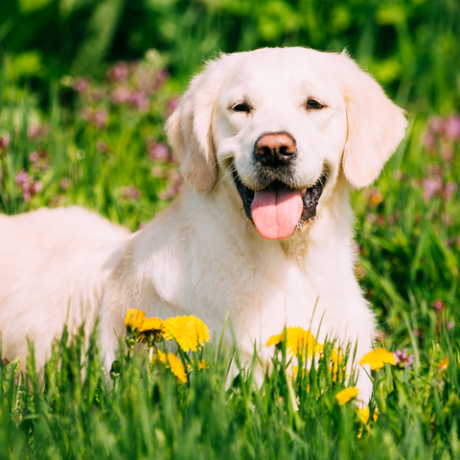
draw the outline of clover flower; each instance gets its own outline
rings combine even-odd
[[[142,311],[136,308],[130,308],[127,312],[127,313],[125,317],[125,326],[128,330],[129,331],[136,331],[140,329],[145,319],[145,313]]]
[[[435,309],[437,314],[439,314],[442,310],[444,306],[444,304],[442,300],[438,299],[435,302],[434,300],[433,306]]]
[[[82,77],[75,79],[75,80],[73,84],[73,89],[77,92],[81,94],[87,91],[90,87],[92,83],[92,81],[91,77]]]
[[[40,149],[37,151],[31,152],[29,155],[29,160],[32,164],[34,170],[37,171],[41,171],[39,170],[45,171],[49,169],[49,156],[48,152],[44,149]]]
[[[89,107],[84,107],[80,113],[81,116],[84,120],[93,124],[99,129],[105,129],[108,123],[109,114],[106,108],[102,107],[98,108],[94,110],[93,108]]]
[[[139,189],[133,185],[128,185],[130,186],[126,186],[122,187],[121,192],[121,196],[125,198],[127,198],[133,201],[137,201],[140,197],[141,193]]]
[[[45,125],[35,124],[28,127],[27,134],[30,140],[35,140],[45,136],[48,132],[48,127]]]
[[[95,145],[96,149],[101,153],[107,153],[109,149],[107,143],[102,139],[100,138],[96,141]]]
[[[400,367],[406,367],[406,365],[409,370],[414,361],[414,354],[408,355],[407,350],[405,347],[401,352],[401,350],[397,350],[394,354],[395,358],[395,364],[399,366]]]
[[[387,363],[394,365],[396,364],[396,359],[394,355],[390,352],[382,348],[377,348],[368,353],[363,356],[359,362],[361,365],[365,364],[369,364],[372,370],[378,370],[382,368],[386,362]]]
[[[149,158],[152,160],[157,160],[168,161],[169,159],[169,149],[167,145],[163,143],[149,142],[148,141]]]
[[[21,170],[20,172],[16,174],[15,179],[17,184],[23,192],[23,197],[25,202],[29,202],[32,196],[36,195],[41,189],[42,185],[41,181],[35,179],[34,176],[28,174],[25,170]]]
[[[335,397],[339,405],[342,405],[354,398],[358,395],[359,391],[359,389],[355,387],[349,387],[345,389],[336,394]]]
[[[111,98],[112,103],[117,104],[122,104],[128,102],[130,99],[132,91],[129,87],[122,86],[117,88],[111,93],[110,99]]]
[[[4,131],[0,133],[0,151],[5,150],[6,150],[6,148],[9,144],[11,140],[9,133],[5,131]]]
[[[107,70],[107,77],[111,80],[117,82],[125,82],[129,74],[129,68],[126,62],[121,61],[111,67]]]
[[[183,351],[186,352],[190,350],[195,351],[202,345],[210,340],[209,330],[204,322],[192,315],[188,316],[181,316],[167,319],[164,323],[165,331],[164,339],[169,340],[175,339]]]

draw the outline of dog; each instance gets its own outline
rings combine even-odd
[[[161,318],[192,313],[204,321],[215,336],[221,333],[227,312],[242,352],[252,356],[255,342],[263,359],[268,359],[273,350],[265,346],[267,339],[287,326],[300,326],[318,334],[320,342],[327,336],[357,343],[357,359],[371,350],[376,320],[354,276],[353,213],[349,203],[349,189],[366,187],[376,180],[383,166],[403,138],[407,123],[403,110],[390,101],[376,81],[358,67],[346,53],[327,53],[300,48],[268,48],[222,56],[208,63],[203,72],[195,77],[165,126],[171,144],[179,160],[186,187],[168,209],[158,214],[144,229],[133,234],[82,208],[45,209],[10,217],[0,216],[0,325],[3,335],[3,355],[10,359],[27,353],[26,337],[34,342],[38,366],[44,366],[53,337],[59,336],[65,323],[73,333],[84,322],[88,331],[99,318],[99,339],[104,355],[104,365],[108,370],[117,353],[118,338],[124,334],[124,316],[130,306]],[[362,369],[357,384],[364,402],[371,396],[372,382]]]

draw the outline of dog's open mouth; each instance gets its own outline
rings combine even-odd
[[[316,209],[327,179],[327,175],[325,171],[313,186],[302,190],[293,189],[280,181],[276,180],[263,190],[255,191],[245,186],[234,169],[233,174],[236,185],[243,202],[244,210],[248,218],[253,221],[259,232],[265,239],[282,239],[290,237],[296,228],[301,228],[308,222],[316,219]]]

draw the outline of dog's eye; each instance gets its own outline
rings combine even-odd
[[[320,103],[313,99],[309,99],[306,105],[307,109],[320,109],[324,107],[324,106],[320,104]]]
[[[249,105],[245,103],[238,103],[232,107],[232,110],[236,112],[242,112],[249,113],[251,109]]]

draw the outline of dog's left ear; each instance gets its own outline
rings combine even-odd
[[[357,188],[366,187],[376,180],[385,163],[390,157],[404,137],[407,121],[404,115],[404,111],[387,98],[380,85],[372,78],[358,67],[358,65],[343,52],[339,54],[332,54],[334,61],[334,68],[345,99],[348,124],[348,134],[343,156],[343,169],[345,176],[352,186]]]
[[[199,192],[205,192],[211,189],[216,180],[217,168],[212,136],[212,119],[215,102],[222,80],[222,69],[225,56],[215,61],[210,61],[202,73],[194,77],[188,89],[181,99],[180,103],[166,123],[166,129],[170,143],[178,157],[181,164],[181,171],[185,179]]]

